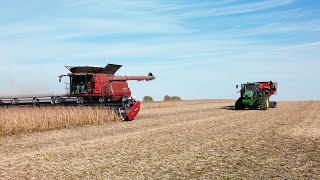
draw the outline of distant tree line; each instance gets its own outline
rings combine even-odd
[[[164,101],[181,101],[182,99],[178,96],[170,96],[166,95],[164,98]]]
[[[153,97],[149,96],[145,96],[143,99],[143,102],[153,102]]]
[[[181,101],[182,99],[178,96],[173,96],[165,95],[163,101]],[[144,96],[143,101],[144,102],[153,102],[153,100],[154,102],[153,97],[149,96]]]

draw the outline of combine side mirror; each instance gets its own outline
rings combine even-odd
[[[239,85],[236,85],[236,89],[238,89]]]

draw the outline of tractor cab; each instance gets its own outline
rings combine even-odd
[[[246,98],[257,97],[259,93],[258,94],[259,88],[259,84],[255,83],[249,83],[242,85],[243,86],[241,90],[241,96]]]
[[[258,90],[259,86],[259,84],[253,84],[255,83],[251,84],[247,84],[246,83],[245,88],[246,93],[247,91],[251,91],[256,92]]]

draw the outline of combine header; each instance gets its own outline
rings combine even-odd
[[[105,67],[83,66],[65,66],[71,73],[59,76],[59,82],[61,82],[62,77],[68,76],[70,78],[70,82],[67,94],[60,96],[43,96],[12,98],[0,98],[0,106],[40,106],[51,105],[55,106],[59,105],[66,106],[73,106],[77,105],[86,106],[105,106],[115,108],[118,112],[120,117],[124,120],[133,120],[140,110],[140,102],[131,97],[131,92],[127,82],[128,80],[147,81],[155,80],[155,76],[151,73],[146,76],[117,76],[113,75],[123,66],[113,64],[109,64]]]
[[[276,102],[274,101],[269,101],[270,97],[277,92],[277,88],[278,84],[275,82],[269,81],[271,82],[257,82],[251,83],[241,84],[241,88],[240,93],[241,94],[240,98],[236,101],[235,105],[235,109],[238,110],[243,110],[247,108],[256,109],[266,110],[270,108],[276,108],[277,106]],[[237,87],[238,89],[238,84]]]

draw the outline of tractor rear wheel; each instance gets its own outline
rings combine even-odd
[[[241,97],[236,101],[235,106],[235,110],[244,110],[245,108],[245,107],[242,102],[242,98]]]

